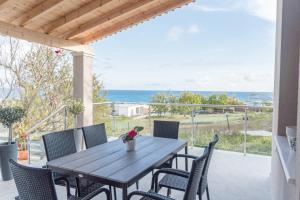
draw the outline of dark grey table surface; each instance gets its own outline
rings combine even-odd
[[[147,174],[153,169],[168,160],[175,154],[184,148],[187,154],[187,141],[181,140],[163,138],[146,136],[139,136],[137,138],[135,151],[127,152],[123,143],[120,139],[110,142],[60,158],[48,162],[47,164],[49,168],[56,172],[73,175],[80,177],[84,177],[112,186],[118,187],[123,189],[123,199],[126,199],[127,193],[127,188],[134,183]]]

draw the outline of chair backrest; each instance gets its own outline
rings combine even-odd
[[[51,171],[48,169],[44,169],[28,167],[19,164],[12,160],[9,161],[10,167],[12,172],[19,196],[18,199],[25,200],[58,200],[57,195],[55,189]]]
[[[205,162],[203,171],[202,178],[201,178],[199,187],[202,195],[207,186],[208,180],[207,181],[208,171],[209,167],[213,152],[216,144],[219,140],[219,136],[216,134],[215,136],[214,134],[213,140],[209,143],[208,148],[208,156]]]
[[[179,122],[175,121],[162,121],[154,120],[154,127],[153,136],[156,137],[161,137],[165,138],[178,139],[179,126]]]
[[[83,127],[83,133],[85,144],[87,149],[107,142],[107,137],[106,133],[105,124],[103,123],[101,124],[100,124],[89,126]]]
[[[65,130],[57,132],[50,133],[45,135],[43,135],[43,139],[46,155],[48,161],[68,155],[72,154],[77,152],[75,143],[74,134],[74,130],[72,129],[68,129],[70,130]]]
[[[188,181],[187,187],[185,192],[183,200],[195,200],[197,197],[197,193],[199,186],[200,181],[203,171],[205,160],[207,159],[208,155],[208,147],[206,147],[202,156],[194,160],[193,161],[191,170],[190,175]]]

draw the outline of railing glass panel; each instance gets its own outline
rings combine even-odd
[[[266,155],[271,155],[271,143],[272,139],[271,135],[272,125],[272,107],[249,107],[245,106],[213,105],[196,105],[174,104],[158,104],[136,103],[109,103],[95,103],[93,112],[94,124],[105,123],[107,134],[110,137],[118,138],[120,135],[125,133],[136,126],[143,126],[145,130],[140,134],[147,135],[152,135],[153,129],[153,120],[164,120],[179,121],[180,125],[179,138],[188,140],[191,147],[202,147],[207,145],[215,133],[220,134],[220,140],[217,147],[219,149],[244,153],[252,153]],[[29,130],[29,140],[28,145],[30,154],[30,161],[33,162],[45,159],[44,148],[41,138],[43,134],[70,128],[74,128],[74,116],[63,107],[54,112],[53,114]],[[1,134],[0,138],[5,139]]]

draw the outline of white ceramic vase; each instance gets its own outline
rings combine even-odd
[[[130,140],[126,142],[126,150],[129,151],[134,151],[135,149],[136,144],[136,140],[134,139],[132,140]]]

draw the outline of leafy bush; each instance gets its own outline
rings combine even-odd
[[[21,120],[25,115],[25,110],[19,107],[6,107],[4,108],[0,108],[0,121],[5,127],[9,128],[8,144],[11,144],[12,142],[12,125],[17,122],[21,121]]]
[[[25,110],[19,107],[6,107],[4,108],[0,108],[0,121],[5,127],[10,128],[12,125],[13,124],[20,121],[25,115]]]
[[[81,99],[72,99],[68,101],[67,107],[68,111],[72,113],[73,115],[77,115],[83,112],[85,108],[84,107],[83,103]]]

